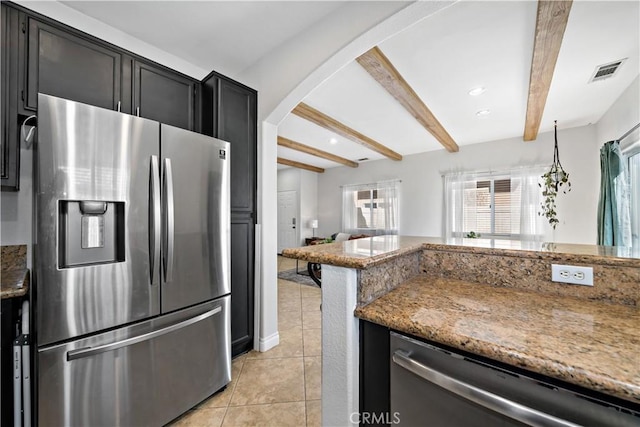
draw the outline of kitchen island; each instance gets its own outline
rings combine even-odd
[[[640,275],[640,254],[627,249],[580,245],[568,245],[461,239],[453,242],[435,238],[380,236],[348,242],[285,250],[282,255],[323,264],[323,425],[357,424],[352,414],[359,412],[359,317],[370,322],[573,384],[631,402],[640,403],[640,372],[638,368]],[[567,285],[551,282],[551,263],[593,267],[594,286]]]

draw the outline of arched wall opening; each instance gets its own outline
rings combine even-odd
[[[316,56],[317,67],[306,75],[300,75],[298,84],[275,103],[275,107],[264,115],[260,114],[259,126],[258,161],[258,223],[256,229],[256,237],[255,330],[254,349],[265,352],[279,343],[277,316],[277,144],[278,126],[296,105],[300,102],[313,90],[357,57],[378,44],[398,33],[454,4],[457,0],[440,2],[430,1],[419,1],[411,3],[374,26],[357,35],[320,60]]]

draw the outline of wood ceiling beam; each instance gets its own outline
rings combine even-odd
[[[450,135],[403,77],[378,47],[374,47],[356,59],[359,64],[427,130],[430,133],[450,152],[458,152],[459,148],[457,144]]]
[[[359,164],[356,162],[350,160],[330,153],[319,149],[314,148],[280,136],[278,136],[278,145],[309,154],[318,157],[322,158],[345,165],[350,167],[357,168]]]
[[[534,141],[537,137],[554,71],[573,0],[562,1],[552,0],[539,0],[538,5],[532,62],[531,67],[528,99],[523,141]]]
[[[287,159],[279,157],[277,159],[277,163],[282,165],[291,166],[296,168],[308,170],[314,172],[320,173],[324,173],[325,169],[317,167],[307,164]]]
[[[402,155],[394,151],[374,140],[332,118],[304,103],[300,103],[292,110],[293,114],[312,122],[324,128],[342,136],[363,146],[379,153],[393,160],[402,160]]]

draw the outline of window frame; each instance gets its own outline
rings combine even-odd
[[[483,172],[477,171],[465,171],[443,174],[444,206],[443,219],[444,217],[443,236],[447,239],[456,239],[465,238],[470,231],[480,234],[480,239],[485,240],[518,241],[543,241],[546,234],[546,227],[539,213],[540,204],[542,200],[540,186],[542,176],[547,167],[542,165],[528,165],[514,168],[505,168],[500,170]],[[490,181],[491,197],[491,232],[484,232],[478,229],[460,230],[465,227],[466,217],[464,192],[469,189],[476,188],[481,181]],[[517,217],[519,224],[511,222],[509,227],[511,232],[497,233],[496,218],[501,212],[496,205],[497,195],[496,191],[497,183],[502,180],[509,180],[509,192],[512,196],[509,205],[509,214],[512,220]],[[512,197],[517,194],[516,198]]]
[[[343,185],[342,216],[342,231],[353,234],[365,234],[374,235],[392,234],[396,235],[399,233],[400,195],[400,180],[391,180],[387,181],[367,184]],[[389,228],[381,227],[376,223],[376,227],[358,227],[358,221],[357,217],[348,220],[344,217],[347,215],[345,204],[345,200],[347,191],[354,197],[356,202],[355,209],[349,210],[350,216],[357,215],[358,206],[356,201],[363,200],[365,204],[370,205],[368,214],[365,218],[368,224],[372,225],[377,211],[383,206],[387,210],[387,205],[392,206],[393,212],[393,224],[384,224],[384,227],[393,226]],[[358,194],[362,192],[368,192],[370,196],[366,199],[359,199]],[[383,195],[382,199],[380,196],[381,192]],[[390,201],[390,198],[396,199]],[[348,225],[354,225],[350,228]]]
[[[465,238],[468,233],[472,231],[480,234],[482,238],[501,240],[510,240],[519,239],[520,234],[506,233],[496,233],[496,226],[495,222],[496,216],[495,185],[495,181],[500,181],[509,180],[511,186],[512,182],[512,177],[507,174],[498,174],[494,175],[480,176],[474,178],[476,185],[476,189],[479,188],[477,183],[489,181],[490,209],[490,232],[479,232],[475,230],[459,231],[453,232],[453,237],[460,238]],[[463,205],[461,209],[465,209]]]
[[[634,184],[640,186],[640,183],[636,182],[632,179],[633,173],[632,167],[634,158],[638,156],[637,162],[640,165],[640,139],[639,139],[622,149],[622,153],[626,158],[628,174],[629,174],[629,191],[630,201],[629,199],[632,233],[632,247],[640,247],[640,201],[635,200],[636,197],[640,197],[640,188],[635,188]],[[638,165],[637,175],[640,176],[640,167]]]

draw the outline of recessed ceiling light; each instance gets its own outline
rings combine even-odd
[[[486,91],[486,88],[485,88],[481,86],[480,87],[476,87],[470,90],[469,90],[468,94],[471,96],[478,96],[482,94]]]
[[[332,138],[329,139],[329,143],[333,145],[337,144],[338,140],[337,139],[332,137]]]
[[[483,109],[476,112],[476,116],[481,117],[489,115],[492,112],[488,109]]]

